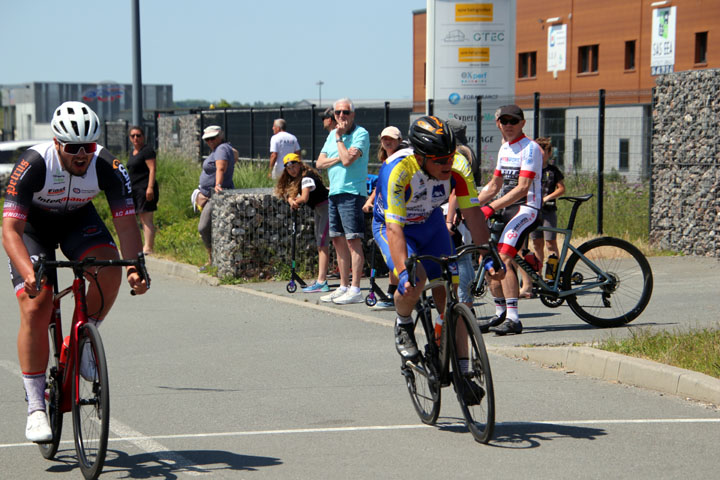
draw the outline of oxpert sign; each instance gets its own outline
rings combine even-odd
[[[675,35],[676,13],[676,7],[653,9],[652,20],[651,45],[651,75],[658,75],[674,72],[675,50]]]
[[[472,3],[455,0],[427,0],[427,99],[434,99],[434,114],[442,119],[456,118],[466,123],[468,141],[474,148],[476,144],[476,111],[477,97],[483,95],[483,117],[482,122],[483,144],[482,152],[477,152],[482,159],[494,162],[501,143],[493,114],[499,104],[513,103],[515,79],[515,0],[490,0]]]

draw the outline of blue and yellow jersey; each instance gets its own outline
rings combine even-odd
[[[398,151],[381,166],[377,185],[374,217],[376,221],[384,223],[396,223],[402,225],[424,223],[436,209],[448,200],[450,193],[454,188],[460,209],[479,206],[478,195],[474,183],[471,167],[467,159],[456,152],[453,162],[450,179],[443,181],[435,179],[427,175],[418,164],[412,149],[408,148]]]

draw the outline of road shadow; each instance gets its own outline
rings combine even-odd
[[[604,429],[547,423],[521,422],[503,422],[496,424],[493,438],[488,445],[500,448],[521,449],[536,448],[549,441],[567,438],[587,440],[594,440],[599,437],[607,434]]]

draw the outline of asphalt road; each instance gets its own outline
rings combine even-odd
[[[391,332],[392,312],[370,312],[364,305],[320,306],[314,303],[318,295],[286,294],[283,283],[254,284],[242,287],[214,287],[157,272],[150,293],[139,298],[123,294],[101,329],[110,367],[111,425],[110,450],[102,478],[413,478],[472,478],[488,475],[498,478],[717,478],[717,466],[713,453],[720,437],[720,410],[699,403],[628,386],[612,384],[491,354],[498,412],[495,438],[488,447],[476,443],[459,422],[461,415],[451,391],[446,388],[438,427],[422,426],[414,412],[400,373]],[[1,317],[8,333],[0,338],[0,478],[80,478],[72,440],[71,415],[67,415],[57,461],[46,461],[24,437],[25,405],[15,347],[17,309],[9,283],[0,291]],[[652,259],[657,287],[649,308],[632,326],[670,329],[717,324],[720,286],[717,260],[689,258]],[[588,342],[609,334],[626,335],[630,329],[597,330],[576,319],[565,306],[551,311],[532,299],[520,303],[526,334],[501,338],[486,335],[488,345],[540,343]]]

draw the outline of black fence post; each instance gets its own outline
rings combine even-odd
[[[153,117],[154,123],[155,135],[154,142],[155,150],[157,151],[159,147],[159,117],[160,113],[156,111],[155,113],[154,111],[154,119]]]
[[[204,128],[204,115],[202,109],[201,109],[199,113],[200,113],[200,136],[202,136]],[[202,164],[203,144],[203,140],[201,139],[199,143],[198,161],[199,160]]]
[[[654,119],[651,112],[655,112],[657,99],[656,96],[656,87],[653,87],[651,91],[651,103],[650,116],[651,114],[650,127],[649,144],[648,153],[650,158],[648,160],[648,173],[649,181],[648,185],[649,191],[648,214],[648,238],[651,238],[652,226],[652,210],[654,199],[654,195],[653,172],[654,168],[653,155],[653,138],[655,130]]]
[[[605,122],[605,90],[600,88],[599,93],[598,118],[598,183],[597,192],[598,198],[597,203],[598,207],[597,212],[597,232],[599,235],[603,234],[603,207],[604,185],[604,144]]]
[[[122,133],[124,140],[124,146],[125,148],[124,153],[129,155],[129,135],[127,134],[129,127],[129,123],[128,121],[124,121],[124,128]]]
[[[104,138],[104,145],[107,146],[108,144],[108,135],[107,120],[104,120],[103,130]]]
[[[534,117],[533,128],[534,138],[538,138],[540,135],[539,127],[540,129],[540,112],[539,108],[540,104],[540,92],[534,92]]]
[[[283,106],[280,106],[279,109],[279,118],[284,118]]]
[[[223,131],[226,138],[224,139],[227,141],[228,134],[227,121],[227,108],[224,108],[223,111]]]
[[[311,103],[310,110],[310,154],[312,161],[312,165],[315,169],[316,162],[315,147],[316,149],[315,142],[315,132],[316,120],[315,122],[316,114],[315,109],[316,105]]]
[[[389,125],[389,120],[390,110],[389,105],[390,107],[390,102],[386,101],[384,103],[384,127],[388,127]]]
[[[255,155],[254,150],[254,110],[252,106],[250,109],[250,143],[249,141],[250,147],[250,159],[254,159]]]
[[[428,99],[427,102],[427,115],[428,115],[432,116],[434,113],[434,99]]]

